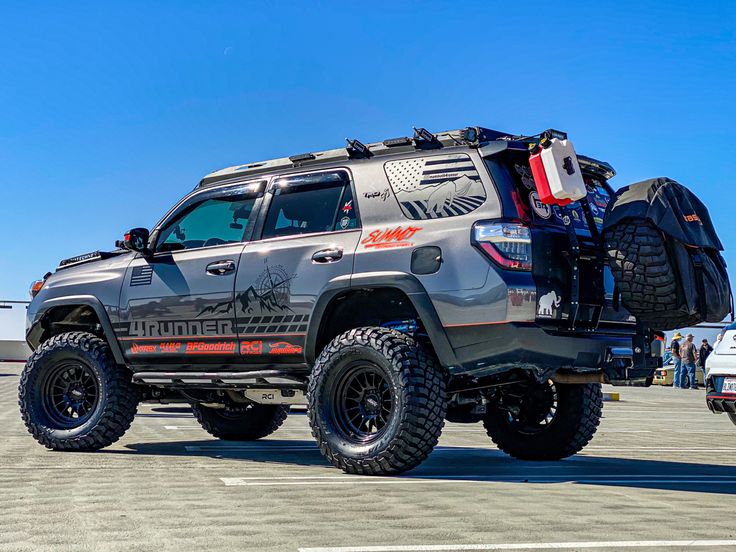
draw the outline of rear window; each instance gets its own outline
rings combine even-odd
[[[514,193],[518,210],[535,222],[562,225],[562,211],[558,206],[545,204],[540,201],[528,161],[528,154],[522,152],[509,154],[509,162],[508,171],[514,184]],[[610,198],[610,194],[602,181],[586,175],[584,179],[586,185],[588,201],[595,222],[599,229],[602,225],[604,214]],[[577,201],[566,206],[571,212],[574,227],[581,230],[588,229],[581,206]]]
[[[384,167],[387,177],[404,215],[411,220],[423,220],[463,215],[472,212],[485,202],[486,194],[477,171],[470,157],[465,154],[454,154],[404,159],[387,162]]]

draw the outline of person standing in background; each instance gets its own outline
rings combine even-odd
[[[698,366],[703,370],[704,385],[707,380],[706,364],[706,360],[709,355],[713,350],[713,347],[709,344],[707,339],[703,339],[701,346],[698,353]]]
[[[682,360],[680,354],[680,345],[679,340],[683,338],[679,331],[676,331],[673,337],[670,348],[674,364],[674,371],[673,388],[681,388],[682,370]]]
[[[696,376],[696,363],[698,358],[698,354],[696,346],[693,341],[694,338],[693,334],[687,334],[685,342],[680,348],[680,353],[682,365],[681,371],[682,375],[681,382],[681,387],[686,389],[685,380],[685,375],[689,380],[689,389],[698,389],[698,386]]]

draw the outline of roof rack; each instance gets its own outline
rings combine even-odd
[[[199,187],[205,187],[224,181],[303,166],[318,165],[335,162],[364,159],[376,156],[455,146],[479,147],[486,143],[501,140],[508,142],[519,142],[521,148],[525,138],[477,126],[469,126],[462,129],[433,133],[423,127],[413,127],[413,137],[405,136],[368,144],[364,144],[356,139],[346,139],[346,147],[318,152],[309,152],[271,160],[229,167],[208,174],[199,182]],[[581,165],[609,179],[616,173],[609,164],[582,156],[578,156]]]

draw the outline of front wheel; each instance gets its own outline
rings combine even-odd
[[[558,460],[576,454],[588,444],[597,430],[602,412],[602,392],[600,384],[557,384],[549,381],[541,384],[532,383],[509,390],[502,398],[500,404],[484,417],[484,426],[489,436],[499,449],[516,458],[524,460]]]
[[[736,425],[736,414],[732,413],[728,413],[728,415],[731,421]]]
[[[31,355],[21,375],[19,390],[19,404],[22,418],[28,430],[39,443],[54,450],[94,451],[112,444],[124,434],[134,419],[139,401],[139,392],[126,369],[117,365],[106,342],[92,334],[83,332],[71,332],[55,336],[46,341]]]
[[[322,351],[315,364],[308,387],[308,411],[311,428],[322,453],[332,464],[346,472],[367,475],[383,475],[399,473],[414,468],[427,457],[436,445],[444,423],[446,409],[445,380],[433,357],[411,338],[394,330],[376,327],[357,328],[338,336]]]

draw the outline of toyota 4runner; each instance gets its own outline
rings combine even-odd
[[[150,231],[138,227],[128,232],[115,251],[91,253],[62,261],[56,271],[33,285],[26,339],[34,350],[21,376],[19,399],[23,420],[35,439],[50,449],[88,451],[111,445],[129,428],[140,402],[188,402],[202,427],[220,439],[251,440],[271,434],[284,422],[291,405],[306,403],[312,432],[324,457],[347,473],[393,474],[418,466],[435,447],[445,421],[483,423],[490,439],[502,450],[519,459],[557,460],[578,452],[589,442],[598,427],[602,406],[601,383],[648,385],[661,361],[656,335],[614,301],[612,276],[603,259],[600,230],[612,191],[607,182],[615,173],[609,164],[578,155],[588,198],[564,207],[541,202],[529,165],[529,151],[539,137],[521,137],[477,127],[435,134],[416,128],[414,135],[366,145],[350,139],[345,148],[232,167],[209,174]]]

